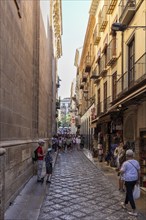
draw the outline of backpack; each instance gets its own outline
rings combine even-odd
[[[38,160],[38,156],[37,152],[38,148],[36,148],[33,153],[32,158],[32,159],[34,162]]]

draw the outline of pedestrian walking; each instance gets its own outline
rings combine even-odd
[[[41,139],[39,139],[38,143],[39,145],[37,149],[37,158],[38,156],[37,163],[37,182],[43,182],[44,178],[43,176],[42,178],[42,172],[43,164],[43,160],[45,155],[43,149],[43,148],[45,141]]]
[[[76,143],[76,137],[74,135],[72,138],[72,143],[73,149],[75,149]]]
[[[76,138],[76,142],[77,150],[80,150],[80,146],[81,140],[80,136],[77,136]]]
[[[135,202],[133,196],[134,185],[139,183],[140,175],[140,166],[138,161],[133,158],[134,156],[134,152],[130,149],[126,151],[126,160],[123,164],[120,170],[120,172],[123,176],[125,181],[126,193],[125,202],[121,204],[124,209],[128,208],[126,207],[129,201],[132,208],[132,212],[129,212],[130,215],[137,216],[136,207]]]
[[[66,139],[67,149],[67,150],[71,150],[71,145],[72,141],[70,135],[68,135]]]
[[[103,158],[103,145],[102,144],[98,144],[98,156],[99,162],[102,162]]]
[[[47,153],[45,157],[46,172],[47,177],[46,182],[47,183],[51,183],[50,179],[52,174],[52,165],[53,159],[51,153],[52,149],[50,148],[49,147]]]
[[[84,136],[82,134],[81,137],[80,149],[83,149],[84,148],[85,140]]]
[[[123,145],[123,149],[120,151],[119,158],[119,169],[121,169],[122,165],[126,160],[126,152],[127,146],[125,145]],[[119,191],[124,192],[125,192],[124,185],[124,180],[123,175],[121,175],[118,171],[119,179]]]

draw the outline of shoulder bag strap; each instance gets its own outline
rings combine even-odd
[[[134,163],[132,163],[129,161],[128,160],[129,163],[133,165],[133,166],[137,171],[138,177],[138,181],[139,179],[139,174],[138,169],[132,164]]]

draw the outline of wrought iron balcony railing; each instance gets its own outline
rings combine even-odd
[[[88,72],[89,73],[91,69],[91,63],[92,59],[91,61],[91,55],[89,55],[86,57],[85,64],[85,72]]]
[[[104,98],[103,105],[103,111],[104,113],[107,112],[108,108],[109,109],[111,101],[111,96],[107,97],[105,100]]]
[[[125,72],[117,81],[117,98],[121,97],[124,93],[131,90],[132,89],[136,88],[146,81],[146,54],[144,54],[141,58],[136,61],[135,64],[131,70]]]
[[[83,73],[82,80],[82,82],[87,82],[87,73]]]
[[[92,72],[90,78],[91,79],[95,80],[99,78],[100,77],[99,70],[99,65],[97,64],[95,68]]]
[[[103,114],[104,113],[103,110],[103,102],[99,102],[96,107],[96,111],[97,117]]]

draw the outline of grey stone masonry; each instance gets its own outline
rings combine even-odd
[[[40,214],[38,220],[78,220],[121,220],[136,219],[131,217],[126,210],[123,210],[120,204],[123,201],[124,197],[108,179],[101,170],[100,170],[90,161],[87,158],[82,151],[69,151],[71,152],[63,153],[59,154],[57,160],[54,172],[52,178],[52,182],[49,190],[43,203]],[[145,218],[138,212],[138,219],[144,220]]]
[[[3,220],[4,218],[4,214],[5,208],[4,210],[5,204],[5,200],[4,189],[5,185],[4,187],[5,177],[4,169],[5,167],[4,168],[5,162],[5,149],[1,148],[0,149],[0,219]]]
[[[52,80],[52,72],[49,63],[52,64],[52,51],[49,50],[49,44],[52,44],[52,39],[48,39],[44,24],[40,6],[40,0],[35,1],[31,0],[27,1],[13,0],[0,1],[0,147],[5,148],[6,152],[4,170],[5,180],[1,179],[4,183],[5,189],[3,202],[6,209],[12,202],[33,174],[32,153],[37,146],[37,142],[40,137],[46,140],[45,148],[48,149],[48,142],[52,135],[51,131],[53,124],[57,124],[55,120],[53,122],[50,114],[52,107],[50,103],[52,103],[52,86],[57,82]],[[0,201],[1,199],[1,188],[0,190]]]

